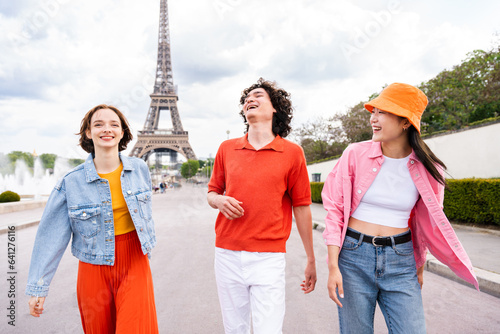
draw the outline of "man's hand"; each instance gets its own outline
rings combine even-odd
[[[244,211],[241,205],[243,203],[232,197],[221,195],[214,192],[211,192],[207,195],[207,199],[210,206],[219,210],[227,219],[231,220],[242,217],[244,215]]]
[[[339,299],[337,295],[337,291],[340,298],[344,298],[343,284],[342,275],[339,269],[340,268],[333,268],[329,270],[328,285],[329,296],[339,307],[343,307],[343,306]]]
[[[43,312],[43,306],[45,299],[45,297],[41,297],[31,296],[28,303],[29,305],[30,314],[35,317],[40,317],[40,316]]]
[[[308,262],[305,271],[305,280],[302,282],[301,287],[305,294],[307,294],[311,292],[315,289],[315,286],[317,281],[316,270],[315,261],[310,262],[309,260]]]

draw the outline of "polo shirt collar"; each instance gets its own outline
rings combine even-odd
[[[278,135],[277,134],[273,141],[265,146],[258,150],[273,150],[279,152],[283,152],[284,150],[284,139],[282,138]],[[235,149],[246,149],[255,150],[255,148],[249,143],[248,138],[248,133],[242,137],[237,139],[236,142]]]

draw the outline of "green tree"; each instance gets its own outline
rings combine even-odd
[[[455,66],[450,70],[444,70],[434,78],[424,83],[420,87],[430,100],[422,119],[423,131],[431,134],[436,131],[458,129],[467,125],[471,122],[498,115],[500,104],[497,97],[500,92],[500,49],[490,51],[476,50],[468,54],[466,59],[460,64]]]
[[[46,169],[52,169],[54,168],[54,164],[57,157],[57,155],[55,154],[46,153],[42,154],[38,157],[41,159],[43,167]]]
[[[302,146],[307,162],[323,159],[340,154],[341,154],[346,145],[347,145],[343,137],[336,121],[332,118],[327,118],[319,117],[302,125],[296,130],[293,133],[292,138]]]
[[[8,157],[11,162],[11,163],[15,164],[15,162],[19,159],[23,159],[26,163],[28,167],[33,168],[34,166],[34,161],[33,156],[31,153],[19,151],[14,151],[9,153],[8,152]]]
[[[76,159],[68,159],[68,163],[72,166],[75,167],[85,162],[85,160],[83,159],[78,159],[74,158]]]
[[[198,160],[189,160],[181,165],[181,174],[184,178],[188,179],[194,176],[198,173],[199,165],[199,164]]]
[[[341,122],[341,127],[342,135],[347,143],[351,143],[363,141],[368,140],[372,137],[372,129],[370,123],[370,113],[364,107],[364,101],[362,101],[350,108],[345,113],[336,115],[332,118],[336,121]],[[379,95],[375,94],[368,99],[370,100]]]

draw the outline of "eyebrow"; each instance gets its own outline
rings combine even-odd
[[[247,97],[246,95],[245,100],[250,96],[259,94],[263,94],[264,92],[264,90],[260,90],[247,94]]]
[[[98,120],[95,120],[91,123],[104,122],[104,120],[96,119]],[[109,122],[116,123],[121,123],[120,121],[116,120],[112,120]]]

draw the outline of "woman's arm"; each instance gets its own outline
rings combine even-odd
[[[344,298],[343,284],[342,277],[338,264],[338,260],[340,249],[340,247],[336,246],[328,246],[328,266],[329,270],[328,285],[329,296],[338,306],[343,307],[343,306],[338,297]]]
[[[28,277],[28,281],[26,289],[26,294],[33,297],[30,300],[30,313],[35,316],[31,311],[35,306],[33,298],[39,297],[39,315],[43,309],[43,302],[42,298],[47,296],[51,281],[56,271],[60,261],[71,238],[72,231],[68,213],[65,190],[60,183],[52,192],[47,203],[39,225],[33,249]]]

